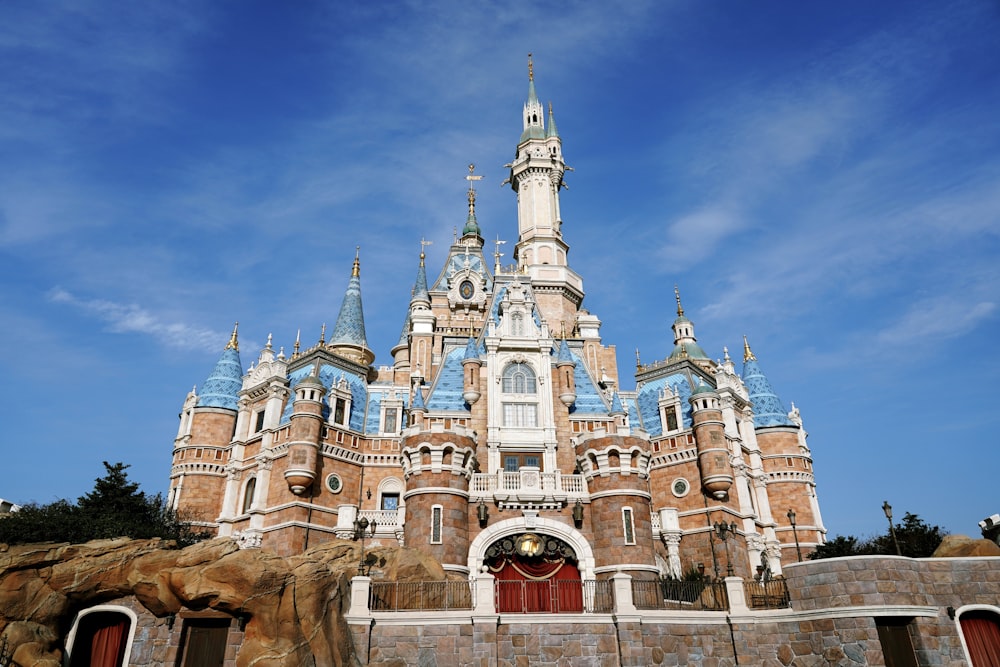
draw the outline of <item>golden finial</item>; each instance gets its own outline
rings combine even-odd
[[[533,81],[533,70],[532,53],[529,52],[528,57],[528,65],[529,81]]]
[[[636,348],[635,352],[636,360],[636,366],[637,370],[641,369],[642,365],[640,359],[640,353],[639,348]]]
[[[430,245],[434,243],[431,241],[427,241],[422,237],[420,241],[421,248],[420,257],[420,265],[424,267],[425,252],[424,247]]]
[[[319,342],[319,345],[324,345],[325,343],[325,337],[326,325],[324,322],[321,327],[321,334]]]
[[[677,304],[677,314],[679,317],[684,315],[684,311],[681,303],[681,299],[679,294],[679,290],[676,284],[674,289],[675,293],[675,296]]]
[[[353,265],[352,272],[352,277],[360,277],[360,268],[359,260],[360,246],[356,246],[356,254]]]
[[[229,341],[224,349],[226,350],[230,349],[239,350],[238,343],[238,322],[235,322],[231,337]]]
[[[293,359],[299,355],[300,347],[300,341],[301,329],[298,329],[293,349]]]
[[[752,360],[756,361],[756,358],[749,345],[746,334],[743,336],[744,344],[744,362],[750,361]]]

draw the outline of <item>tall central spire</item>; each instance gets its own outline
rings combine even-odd
[[[523,132],[518,142],[514,161],[509,165],[510,171],[509,183],[518,196],[518,219],[519,237],[513,253],[519,268],[531,275],[533,280],[546,283],[550,288],[562,290],[574,307],[565,306],[554,321],[572,320],[583,297],[582,279],[569,268],[567,256],[569,248],[563,239],[559,193],[567,167],[563,159],[561,138],[556,130],[550,106],[548,132],[545,126],[545,112],[535,90],[533,59],[529,53],[528,97],[523,109]]]

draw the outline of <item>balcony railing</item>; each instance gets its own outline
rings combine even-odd
[[[764,582],[756,581],[743,581],[747,606],[753,609],[780,609],[790,607],[790,598],[786,580],[779,578]]]
[[[613,581],[607,580],[600,581],[560,580],[531,580],[514,581],[508,580],[496,580],[495,585],[495,608],[502,613],[544,613],[561,614],[584,613],[611,613],[614,609]]]
[[[583,475],[567,475],[560,472],[541,472],[530,470],[522,470],[515,472],[499,471],[495,473],[478,473],[473,475],[471,491],[475,495],[491,495],[498,492],[509,493],[516,493],[520,491],[537,491],[578,496],[583,496],[588,492]]]
[[[660,580],[632,580],[631,585],[634,605],[637,609],[648,610],[722,611],[728,609],[728,597],[724,581],[677,581],[662,579]]]
[[[452,610],[468,610],[473,608],[473,596],[469,581],[383,582],[372,581],[370,590],[369,607],[372,611],[398,611],[421,610],[445,611]]]

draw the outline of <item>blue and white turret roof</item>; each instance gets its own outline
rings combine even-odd
[[[788,412],[761,369],[754,354],[751,350],[746,338],[744,336],[744,364],[742,379],[747,388],[754,413],[754,424],[756,428],[778,426],[796,426],[788,416]]]
[[[480,357],[480,353],[479,346],[474,338],[470,336],[467,343],[463,360],[478,360]]]
[[[356,254],[350,280],[348,284],[330,341],[330,346],[345,345],[351,345],[363,348],[368,347],[366,338],[360,284],[359,256]]]
[[[611,408],[609,414],[613,415],[620,414],[625,414],[625,410],[622,403],[619,393],[615,391],[612,398]]]
[[[557,364],[570,363],[575,363],[575,361],[565,338],[560,341],[556,362]]]
[[[425,302],[430,305],[430,299],[428,291],[425,263],[425,253],[421,250],[418,270],[411,299],[411,304],[418,302]]]
[[[242,387],[243,370],[238,349],[237,329],[238,322],[233,331],[232,335],[215,367],[204,383],[196,405],[200,407],[212,407],[223,408],[236,411],[238,407],[238,394]]]

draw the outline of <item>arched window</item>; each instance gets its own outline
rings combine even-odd
[[[524,363],[511,363],[504,369],[502,380],[502,392],[507,393],[532,394],[536,394],[536,378],[534,372],[528,364]]]
[[[252,476],[246,483],[243,496],[242,513],[245,514],[249,512],[253,503],[255,494],[256,478]]]

